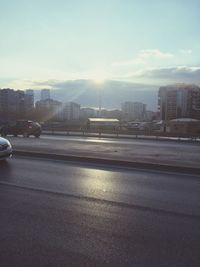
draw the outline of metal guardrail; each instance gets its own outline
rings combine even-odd
[[[84,129],[64,128],[46,128],[46,126],[43,130],[43,134],[44,133],[56,134],[73,135],[92,136],[93,135],[102,137],[107,135],[117,137],[122,137],[126,135],[127,136],[136,138],[147,137],[153,137],[157,139],[162,138],[176,138],[178,139],[185,138],[189,139],[194,140],[200,139],[200,133],[197,134],[193,133],[183,134],[185,133],[173,133],[161,132],[149,130],[106,130],[102,129],[90,130]]]

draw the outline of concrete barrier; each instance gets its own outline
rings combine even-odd
[[[102,165],[132,168],[158,171],[171,172],[181,173],[194,174],[200,174],[200,168],[170,165],[160,164],[148,163],[144,162],[128,161],[113,159],[109,159],[93,157],[87,157],[71,155],[63,154],[46,153],[40,152],[33,152],[21,150],[14,150],[13,153],[14,156],[30,157],[35,158],[45,159],[56,160],[68,161],[75,162],[73,161],[84,163],[89,163]]]

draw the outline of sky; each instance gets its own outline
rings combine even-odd
[[[161,84],[179,82],[186,82],[200,84],[200,33],[199,29],[200,21],[200,0],[194,0],[97,0],[0,0],[0,88],[9,87],[22,89],[29,88],[36,88],[40,82],[49,86],[49,81],[61,81],[85,79],[93,80],[98,83],[108,80],[126,81],[147,84]]]

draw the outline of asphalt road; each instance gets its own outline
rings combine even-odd
[[[0,257],[0,266],[128,266],[200,266],[200,256],[199,252],[200,240],[200,177],[180,174],[153,172],[148,172],[144,170],[117,169],[94,165],[82,165],[76,162],[72,163],[57,161],[16,158],[6,163],[0,163],[0,238],[1,242]]]

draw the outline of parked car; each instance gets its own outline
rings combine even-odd
[[[31,135],[38,137],[41,135],[41,126],[39,123],[27,120],[21,120],[14,123],[5,125],[0,128],[0,132],[1,136],[14,135],[14,136],[23,135],[24,137],[28,137]]]
[[[12,147],[9,141],[5,139],[0,137],[0,160],[6,160],[4,159],[8,158],[12,156]]]
[[[140,126],[140,123],[136,122],[128,122],[127,125],[127,129],[130,130],[139,130]]]

